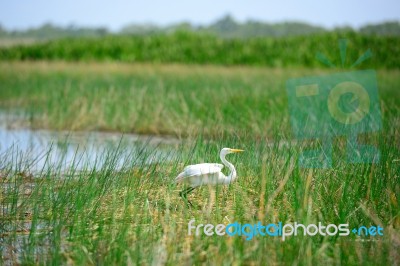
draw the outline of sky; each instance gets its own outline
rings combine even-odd
[[[106,27],[111,30],[116,31],[129,24],[153,23],[162,26],[185,21],[198,25],[207,25],[227,14],[231,15],[237,20],[241,22],[251,19],[272,23],[286,21],[299,21],[330,28],[338,26],[351,26],[357,28],[366,24],[387,21],[400,20],[400,0],[328,0],[324,1],[298,0],[276,0],[272,1],[250,0],[245,1],[227,0],[210,0],[194,1],[182,0],[168,1],[154,0],[150,1],[118,0],[109,1],[103,0],[34,0],[0,0],[0,25],[9,30],[18,30],[36,27],[48,22],[61,26],[72,25],[94,27]]]

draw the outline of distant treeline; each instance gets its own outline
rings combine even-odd
[[[123,27],[120,31],[112,33],[106,28],[102,27],[97,28],[79,27],[72,25],[65,27],[60,27],[47,23],[40,27],[17,31],[10,31],[5,29],[0,26],[0,39],[25,39],[44,40],[71,37],[101,37],[107,35],[146,35],[171,34],[177,31],[187,31],[206,34],[212,34],[224,38],[241,38],[264,37],[273,37],[296,36],[330,32],[355,32],[368,35],[393,36],[400,36],[400,23],[397,21],[387,22],[376,24],[366,25],[358,29],[354,29],[350,27],[341,27],[330,30],[321,27],[299,22],[268,23],[252,20],[240,23],[228,15],[208,25],[196,26],[186,22],[176,24],[162,27],[152,24],[133,24]]]
[[[0,48],[0,60],[55,60],[78,61],[106,61],[139,62],[234,65],[254,65],[276,67],[294,66],[317,67],[323,66],[316,58],[317,51],[323,54],[335,65],[341,66],[340,55],[337,41],[344,38],[348,40],[347,58],[345,64],[346,68],[350,66],[365,52],[369,49],[372,53],[372,57],[363,63],[360,67],[385,68],[400,68],[400,38],[391,36],[378,36],[362,35],[354,32],[340,33],[326,33],[310,35],[279,38],[270,38],[264,37],[245,39],[226,39],[207,34],[202,34],[184,31],[179,31],[172,34],[149,35],[143,36],[107,36],[99,38],[71,38],[35,43],[31,45],[23,45]]]

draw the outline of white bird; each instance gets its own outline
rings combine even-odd
[[[213,185],[222,184],[226,185],[232,183],[237,179],[237,175],[236,170],[233,164],[227,161],[225,158],[226,154],[241,152],[244,150],[227,148],[223,148],[220,152],[220,158],[224,165],[218,163],[205,163],[186,166],[183,171],[176,177],[175,182],[178,183],[184,183],[190,186],[180,192],[180,196],[185,200],[191,204],[185,197],[197,187],[208,184]],[[225,164],[230,171],[229,176],[226,176],[221,172]]]

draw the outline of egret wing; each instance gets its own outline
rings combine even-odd
[[[212,163],[201,163],[203,164],[190,165],[184,168],[184,171],[179,174],[175,180],[177,182],[179,182],[188,177],[198,176],[215,174],[221,172],[223,166],[222,164]]]

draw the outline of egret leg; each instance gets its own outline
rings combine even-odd
[[[192,192],[195,188],[196,187],[189,187],[185,189],[180,192],[179,195],[188,203],[189,203],[190,206],[193,207],[192,203],[187,199],[187,195]]]

